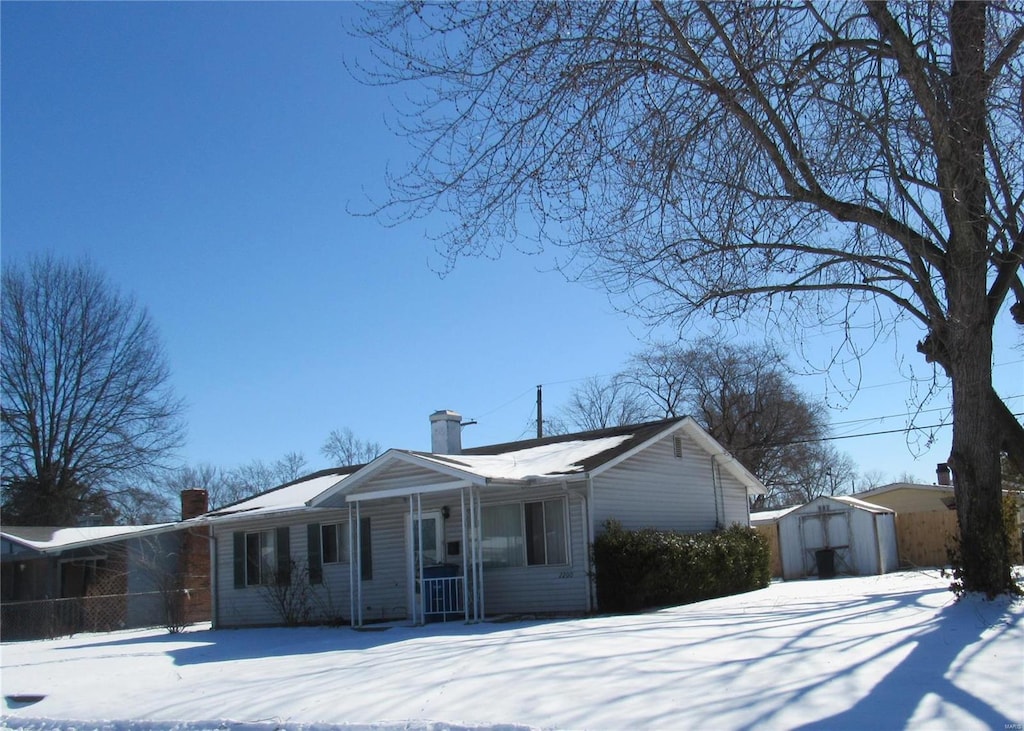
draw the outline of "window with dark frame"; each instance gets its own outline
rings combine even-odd
[[[271,583],[275,580],[276,558],[275,533],[273,530],[245,533],[245,585],[252,586]]]
[[[341,523],[325,524],[321,525],[321,542],[322,560],[323,564],[336,563],[348,563],[348,548],[347,523]]]

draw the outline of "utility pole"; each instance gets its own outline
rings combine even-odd
[[[537,428],[537,438],[539,439],[543,437],[543,420],[542,397],[542,385],[537,385],[536,398]]]

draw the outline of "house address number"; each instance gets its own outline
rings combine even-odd
[[[559,573],[558,579],[571,579],[575,576],[573,571],[563,571]]]

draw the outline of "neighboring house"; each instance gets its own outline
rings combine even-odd
[[[764,486],[689,417],[462,450],[460,414],[439,411],[431,416],[432,452],[391,449],[363,467],[323,471],[204,516],[211,526],[214,551],[214,622],[220,627],[282,623],[281,602],[289,597],[306,603],[303,619],[363,622],[383,620],[480,619],[487,615],[534,613],[582,613],[595,609],[591,578],[590,545],[606,520],[615,519],[628,529],[648,527],[694,533],[749,523],[748,498],[764,492]]]
[[[930,485],[900,482],[881,486],[856,493],[854,497],[871,503],[889,508],[900,514],[927,512],[946,512],[955,510],[954,488],[950,485]]]
[[[822,496],[777,517],[778,533],[783,577],[787,580],[812,576],[829,578],[837,574],[860,575],[878,575],[896,570],[899,565],[894,511],[850,497],[842,496]]]
[[[188,622],[209,619],[209,550],[204,528],[189,522],[136,526],[99,526],[66,528],[5,526],[0,533],[0,598],[2,602],[2,622],[0,626],[4,640],[35,638],[94,631],[165,624],[170,592],[174,592],[183,618]],[[192,518],[207,511],[206,493],[198,489],[182,492],[183,519]]]
[[[936,469],[939,484],[893,483],[856,493],[854,497],[896,511],[901,563],[910,566],[946,565],[948,561],[948,549],[958,532],[954,488],[948,466],[942,462]],[[1024,524],[1024,498],[1020,492],[1004,489],[1003,496],[1012,496],[1017,506],[1017,530],[1010,536],[1011,542],[1010,550],[1014,561],[1022,561],[1022,528]]]

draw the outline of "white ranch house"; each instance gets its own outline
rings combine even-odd
[[[762,493],[765,487],[689,417],[462,450],[460,414],[441,410],[431,416],[432,452],[391,449],[366,465],[322,471],[202,517],[211,527],[215,625],[223,627],[280,623],[281,617],[268,600],[268,584],[282,578],[280,568],[292,566],[290,581],[308,581],[313,620],[346,620],[357,626],[382,620],[421,622],[439,619],[481,620],[485,615],[586,613],[595,609],[589,546],[605,520],[615,519],[628,529],[648,527],[692,533],[749,523],[748,497]]]

